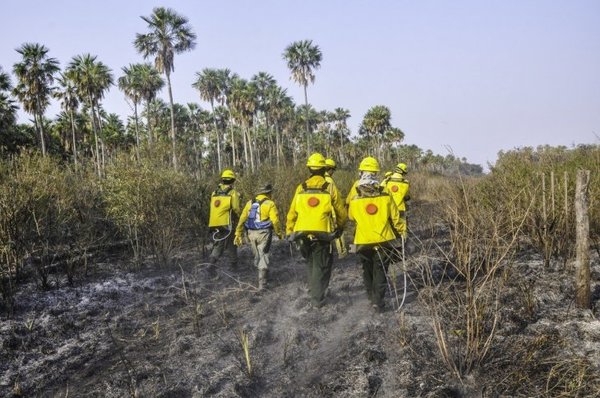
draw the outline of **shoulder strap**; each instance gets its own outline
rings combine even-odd
[[[267,200],[269,199],[267,198],[265,198],[258,200],[256,196],[251,203],[258,203],[259,205],[263,203]]]
[[[327,189],[329,186],[329,182],[325,181],[323,185],[319,188],[308,188],[306,181],[302,183],[302,190],[303,192],[312,191],[321,191],[326,193],[330,193],[329,192]]]
[[[227,185],[223,190],[222,185],[219,185],[217,189],[215,190],[214,195],[228,195],[229,193],[233,188],[231,185]]]

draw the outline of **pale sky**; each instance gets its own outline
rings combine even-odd
[[[450,147],[455,155],[482,165],[495,161],[498,151],[526,146],[600,144],[600,0],[519,0],[441,1],[367,0],[173,1],[111,0],[95,1],[53,0],[0,0],[2,15],[0,27],[0,66],[8,73],[20,58],[15,49],[27,42],[36,42],[46,46],[63,67],[76,55],[90,53],[112,68],[115,79],[122,75],[121,67],[144,61],[132,45],[136,33],[147,33],[146,23],[139,17],[150,15],[154,6],[169,7],[186,16],[198,37],[195,51],[176,56],[172,80],[175,101],[181,103],[196,102],[207,108],[191,85],[197,72],[206,67],[227,68],[247,79],[261,70],[272,74],[299,105],[303,103],[302,89],[292,81],[282,56],[285,47],[293,41],[310,39],[322,49],[323,59],[314,84],[308,88],[309,102],[318,110],[340,107],[349,109],[352,116],[349,123],[354,133],[367,110],[374,105],[387,105],[392,113],[392,124],[405,132],[405,142],[446,156]],[[114,86],[103,101],[105,109],[125,117],[131,113],[122,93]],[[53,118],[60,109],[54,104],[45,116]],[[167,101],[167,93],[164,89],[160,96]],[[21,112],[21,122],[30,117]]]

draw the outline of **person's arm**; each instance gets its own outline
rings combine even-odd
[[[235,237],[237,238],[237,237],[241,238],[244,230],[244,224],[248,218],[249,211],[252,204],[252,201],[248,201],[245,206],[241,213],[240,218],[237,225],[235,233]]]
[[[240,217],[241,213],[240,209],[241,209],[240,199],[240,195],[234,188],[231,192],[231,203],[232,209],[236,216]]]
[[[397,206],[392,198],[390,196],[389,200],[389,204],[390,220],[392,226],[395,231],[405,239],[406,239],[407,235],[407,227],[405,222],[400,216]]]
[[[348,215],[347,214],[346,208],[343,201],[341,196],[335,185],[330,185],[330,191],[332,198],[332,202],[334,209],[336,217],[337,229],[342,230],[346,223]]]
[[[287,214],[286,225],[286,235],[290,235],[294,232],[293,231],[297,218],[298,215],[296,210],[295,207],[297,196],[301,189],[302,189],[301,186],[298,186],[292,199],[289,210]]]
[[[358,180],[354,182],[346,198],[345,202],[346,206],[349,206],[351,200],[356,196],[358,192],[357,191]]]
[[[274,202],[270,201],[270,205],[269,212],[268,214],[273,226],[273,229],[276,235],[281,239],[283,239],[283,235],[281,226],[279,218],[278,210]]]

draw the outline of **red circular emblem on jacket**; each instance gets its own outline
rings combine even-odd
[[[221,202],[218,198],[216,201],[215,199],[214,205],[215,207],[219,207],[221,203]]]
[[[308,204],[310,207],[314,207],[318,206],[320,202],[318,198],[314,197],[310,197],[308,200]]]
[[[373,215],[377,213],[378,209],[378,208],[375,204],[371,203],[367,205],[365,209],[368,214]]]
[[[391,188],[391,189],[393,192],[397,192],[399,188],[398,187],[397,185],[393,185]]]

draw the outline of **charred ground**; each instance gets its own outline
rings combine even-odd
[[[240,251],[239,269],[220,268],[218,281],[207,279],[205,258],[195,249],[180,252],[171,268],[148,264],[134,272],[122,256],[104,256],[71,286],[57,276],[50,291],[39,290],[32,278],[17,294],[14,314],[1,320],[0,396],[94,396],[111,397],[134,396],[181,397],[203,396],[278,397],[347,397],[558,396],[577,389],[579,396],[594,396],[600,383],[600,324],[593,312],[574,309],[572,272],[561,267],[546,269],[540,257],[523,248],[512,267],[501,307],[502,321],[487,361],[460,381],[441,362],[427,306],[420,300],[422,267],[428,266],[443,283],[461,283],[431,247],[443,245],[446,240],[444,230],[418,234],[419,242],[407,261],[408,274],[407,299],[401,311],[395,311],[395,296],[388,294],[388,310],[381,314],[372,311],[362,287],[361,270],[354,255],[336,261],[326,305],[320,309],[311,308],[304,284],[304,263],[297,252],[291,252],[287,242],[274,242],[270,290],[258,293],[251,254],[247,246]],[[600,264],[594,255],[592,276],[595,304],[600,297]],[[249,368],[241,342],[248,337]],[[401,295],[403,278],[397,274]]]

